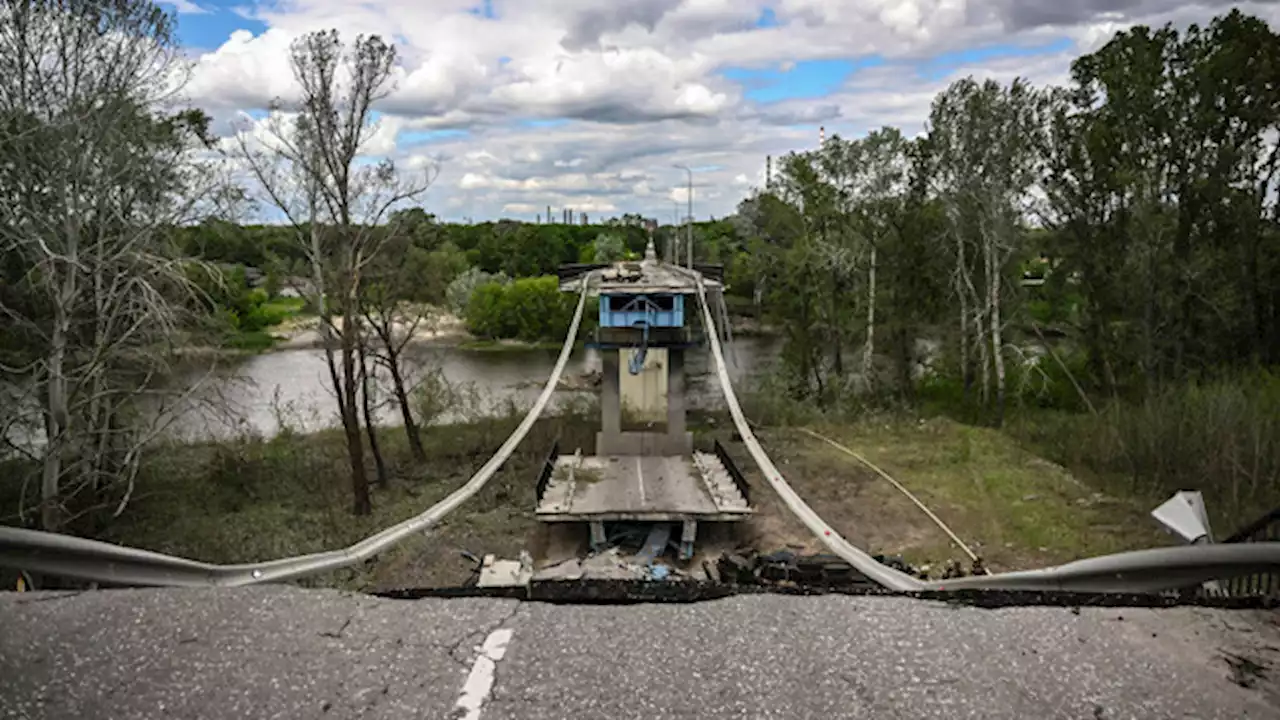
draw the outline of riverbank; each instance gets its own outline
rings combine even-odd
[[[412,460],[401,428],[385,428],[379,435],[390,473],[387,485],[374,487],[374,513],[364,518],[352,516],[344,447],[337,430],[305,434],[285,433],[270,440],[244,438],[218,443],[168,445],[151,455],[138,481],[139,491],[128,509],[102,536],[113,542],[219,563],[256,561],[341,547],[423,511],[465,483],[520,420],[509,416],[431,428],[423,433],[427,462]],[[899,418],[817,429],[862,452],[918,495],[995,570],[1032,568],[1092,555],[1166,543],[1140,504],[1100,493],[1062,469],[1023,450],[1008,435],[940,419],[922,421]],[[438,526],[359,567],[308,580],[304,584],[366,590],[461,584],[472,570],[463,552],[515,557],[523,550],[544,553],[548,537],[532,515],[536,476],[553,442],[590,452],[599,419],[587,411],[538,420],[528,438],[478,496],[463,505]],[[936,573],[952,560],[968,566],[968,559],[933,523],[887,482],[842,453],[791,428],[764,428],[759,438],[797,492],[835,528],[867,552],[901,556]],[[757,515],[719,540],[722,548],[749,546],[759,551],[822,551],[821,543],[784,510],[721,415],[699,415],[690,419],[698,444],[721,440],[751,481]]]
[[[317,316],[295,312],[276,324],[261,330],[237,333],[219,347],[191,344],[181,349],[180,354],[188,356],[241,355],[304,349],[323,349],[324,343]],[[479,337],[468,331],[465,320],[442,308],[430,308],[422,320],[416,323],[398,323],[395,330],[399,336],[412,332],[409,344],[418,346],[455,347],[462,349],[489,352],[515,352],[561,348],[561,340],[533,342],[513,339],[492,339]],[[744,315],[730,315],[730,329],[735,337],[752,338],[769,338],[779,335],[779,329]],[[333,318],[335,328],[342,328],[342,318]]]

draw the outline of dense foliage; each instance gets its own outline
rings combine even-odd
[[[489,282],[478,286],[471,296],[466,311],[466,322],[468,330],[479,337],[491,339],[503,339],[512,338],[531,342],[561,340],[567,331],[576,305],[576,296],[560,291],[558,278],[554,276],[519,278],[511,283]]]
[[[1280,209],[1275,192],[1280,159],[1273,137],[1280,124],[1280,43],[1265,23],[1233,11],[1201,29],[1130,29],[1073,64],[1071,85],[1060,89],[960,80],[936,98],[927,135],[906,141],[891,127],[855,141],[834,137],[821,148],[783,158],[777,178],[739,208],[738,221],[759,249],[751,257],[755,270],[733,268],[766,288],[768,311],[787,328],[786,355],[795,393],[835,403],[850,378],[849,351],[866,353],[855,384],[876,384],[884,377],[871,355],[886,351],[900,390],[912,391],[913,339],[929,332],[946,340],[947,371],[999,418],[1005,394],[1075,368],[1085,390],[1136,397],[1172,382],[1280,360]],[[1027,352],[1047,325],[1068,336],[1057,362],[1028,362]]]
[[[475,267],[491,274],[503,273],[512,277],[527,277],[551,274],[563,263],[593,262],[597,253],[597,238],[604,235],[609,246],[607,253],[620,255],[624,252],[642,254],[647,240],[647,233],[638,223],[626,224],[620,220],[611,225],[538,224],[504,220],[470,225],[437,222],[436,218],[417,207],[397,212],[381,230],[385,232],[394,227],[410,241],[400,252],[436,253],[438,260],[449,260],[464,267]],[[240,225],[213,219],[183,230],[182,245],[188,252],[208,260],[263,268],[276,267],[286,272],[299,270],[306,262],[305,248],[296,242],[294,228],[274,225]]]
[[[814,407],[841,410],[887,393],[944,403],[971,418],[1000,424],[1008,402],[1089,413],[1031,433],[1058,457],[1106,474],[1123,473],[1140,493],[1202,487],[1212,504],[1239,522],[1280,500],[1280,431],[1273,370],[1280,362],[1280,93],[1280,38],[1262,21],[1233,11],[1204,26],[1127,29],[1095,52],[1075,60],[1068,86],[1037,88],[1024,82],[959,80],[936,97],[926,133],[909,141],[890,127],[856,140],[833,137],[820,148],[783,157],[776,178],[741,204],[735,220],[750,254],[729,276],[763,294],[764,308],[786,334],[783,365],[789,395]]]

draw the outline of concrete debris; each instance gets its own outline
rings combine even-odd
[[[625,557],[619,548],[613,547],[584,558],[574,558],[539,570],[533,574],[534,581],[620,580],[636,580],[669,581],[683,579],[684,573],[675,568],[659,563],[639,563]]]
[[[583,558],[571,559],[538,572],[534,577],[539,580],[615,579],[619,580],[644,579],[647,575],[647,568],[643,565],[629,562],[623,558],[619,549],[615,547]]]
[[[583,579],[585,572],[579,559],[572,558],[536,571],[534,575],[534,581],[574,581]]]
[[[498,560],[494,554],[486,554],[480,567],[479,577],[477,583],[477,587],[500,587],[527,586],[533,576],[533,563],[532,558],[527,551],[521,551],[519,560]]]
[[[715,568],[718,580],[732,584],[804,586],[837,588],[844,587],[873,587],[877,586],[843,559],[831,554],[801,555],[788,549],[765,554],[759,554],[747,549],[722,555]],[[875,561],[915,577],[927,578],[929,566],[913,567],[900,556],[874,555]],[[953,561],[944,570],[944,577],[956,577],[983,572],[980,561],[970,572]]]

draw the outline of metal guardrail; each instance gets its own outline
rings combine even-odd
[[[765,452],[749,426],[729,379],[718,337],[713,333],[707,333],[715,369],[736,428],[763,475],[791,511],[832,551],[870,579],[891,590],[906,592],[960,590],[967,589],[1126,593],[1151,593],[1173,590],[1212,580],[1223,580],[1250,574],[1280,572],[1280,542],[1206,545],[1149,549],[1091,558],[1043,569],[934,581],[923,581],[882,564],[846,540],[796,494]],[[697,292],[705,326],[714,328],[703,282],[697,277]]]
[[[1273,571],[1251,574],[1233,578],[1220,583],[1221,588],[1230,596],[1239,597],[1280,597],[1280,572]],[[1280,507],[1275,509],[1241,529],[1225,540],[1222,544],[1233,544],[1271,542],[1280,541]]]
[[[960,578],[925,583],[925,590],[959,590],[970,589],[1080,592],[1091,593],[1157,593],[1176,590],[1215,580],[1220,581],[1261,572],[1280,572],[1280,541],[1248,544],[1212,544],[1145,549],[1079,560],[1048,568]]]
[[[873,581],[889,589],[899,591],[918,591],[926,588],[920,580],[879,563],[868,554],[850,543],[820,517],[789,485],[762,447],[749,426],[732,386],[717,333],[712,330],[705,334],[712,351],[715,368],[725,400],[740,436],[765,478],[794,515],[799,519],[833,552]],[[702,312],[704,327],[711,329],[715,327],[706,296],[706,289],[701,276],[694,274],[692,278],[696,285],[698,300]]]
[[[559,443],[557,440],[553,445],[544,463],[540,472],[535,491],[535,497],[538,505],[542,504],[541,503],[555,468],[559,453]]]
[[[223,565],[211,564],[78,537],[0,526],[0,566],[38,573],[120,585],[201,587],[214,586],[235,586],[282,581],[356,565],[430,527],[468,499],[475,495],[508,459],[546,407],[571,354],[583,314],[592,275],[583,281],[576,310],[557,362],[537,401],[514,431],[487,462],[458,490],[422,513],[342,549],[257,563]]]
[[[718,439],[714,443],[714,451],[733,481],[735,485],[748,505],[750,505],[750,487],[744,475],[734,462]]]

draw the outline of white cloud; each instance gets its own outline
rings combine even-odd
[[[934,94],[964,74],[1008,80],[1019,75],[1040,83],[1065,81],[1072,56],[1095,48],[1129,23],[1204,22],[1223,6],[1218,0],[1019,0],[629,0],[492,0],[495,18],[472,12],[483,0],[386,0],[357,4],[344,0],[270,0],[245,12],[270,28],[259,34],[239,30],[196,60],[187,94],[213,114],[219,129],[238,111],[264,108],[273,98],[297,98],[289,60],[289,42],[308,30],[338,28],[348,41],[360,33],[377,33],[395,41],[399,55],[394,91],[378,108],[385,114],[365,149],[370,155],[395,157],[400,167],[420,170],[439,163],[440,173],[429,195],[429,210],[447,218],[528,217],[568,207],[587,213],[637,212],[669,220],[674,202],[685,203],[685,175],[672,164],[717,168],[695,173],[695,214],[725,216],[749,188],[762,182],[765,156],[816,146],[818,127],[850,137],[889,123],[914,136],[924,126]],[[719,73],[728,66],[779,69],[783,88],[803,82],[804,60],[883,57],[884,65],[859,71],[826,96],[761,104],[752,101],[747,89]],[[995,43],[1042,44],[1065,38],[1075,44],[1068,52],[954,63],[949,72],[921,74],[916,60]],[[1241,9],[1277,20],[1274,3],[1244,3]],[[778,26],[757,29],[754,22],[768,7]],[[198,0],[178,0],[179,12],[199,12]]]
[[[161,0],[160,4],[170,6],[179,14],[195,15],[208,14],[209,10],[189,0]]]

